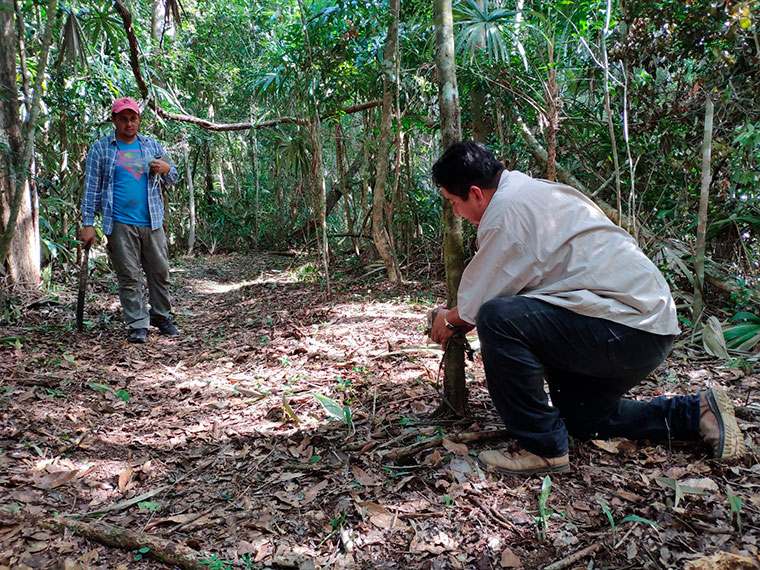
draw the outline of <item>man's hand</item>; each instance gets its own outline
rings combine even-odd
[[[94,243],[96,235],[95,231],[93,226],[82,226],[80,233],[80,238],[83,246]]]
[[[149,163],[152,173],[158,175],[163,175],[169,173],[171,168],[169,163],[159,159],[155,159]]]
[[[430,337],[433,341],[441,344],[441,348],[445,350],[446,344],[456,331],[456,329],[451,329],[446,326],[446,318],[450,310],[442,306],[436,307],[436,317],[430,333]]]

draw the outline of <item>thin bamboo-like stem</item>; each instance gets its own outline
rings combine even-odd
[[[701,319],[704,308],[705,245],[706,239],[707,215],[709,198],[709,189],[712,177],[711,172],[711,149],[713,130],[714,105],[711,95],[708,91],[706,100],[704,130],[702,149],[701,189],[698,218],[696,247],[695,252],[695,262],[694,297],[692,315],[692,320],[695,326],[695,331],[700,328]]]

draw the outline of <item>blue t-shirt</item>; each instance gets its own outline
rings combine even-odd
[[[113,193],[113,217],[116,221],[130,225],[147,226],[151,225],[148,201],[148,182],[150,169],[141,154],[139,141],[135,139],[132,143],[125,143],[117,140],[118,152],[116,166],[114,170]]]

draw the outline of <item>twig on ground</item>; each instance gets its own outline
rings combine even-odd
[[[503,528],[507,529],[524,538],[523,531],[506,519],[495,509],[487,505],[477,497],[470,495],[470,499],[488,516],[497,524]]]
[[[169,485],[160,487],[122,502],[88,512],[77,516],[84,517],[91,516],[124,509],[143,501],[144,501],[160,493],[169,488]]]
[[[503,439],[507,434],[506,430],[490,430],[482,432],[474,432],[454,434],[448,434],[444,437],[455,443],[463,443],[496,439]],[[414,444],[404,448],[390,451],[384,455],[384,458],[393,460],[415,454],[420,451],[436,447],[442,443],[443,437],[439,436],[426,441]]]
[[[596,543],[568,556],[545,567],[545,570],[560,570],[566,568],[585,557],[597,551],[602,547],[602,543]]]

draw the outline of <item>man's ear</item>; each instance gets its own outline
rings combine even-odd
[[[469,189],[471,194],[474,194],[474,196],[477,200],[481,201],[485,198],[484,197],[483,191],[479,186],[473,185]]]

